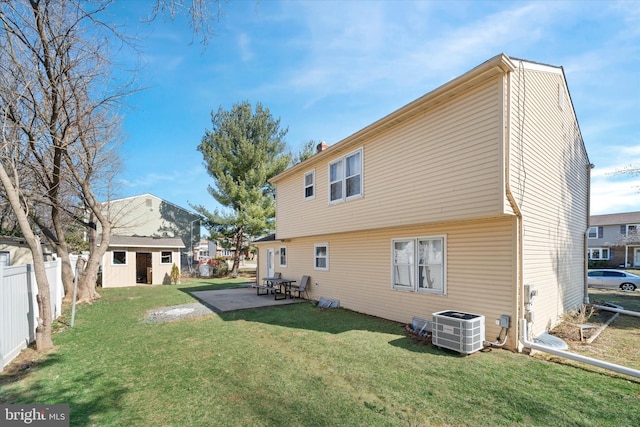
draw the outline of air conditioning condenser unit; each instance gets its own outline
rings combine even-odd
[[[456,351],[463,354],[470,354],[482,349],[484,347],[485,335],[485,317],[480,315],[450,310],[437,312],[432,314],[433,318],[432,333],[432,342],[435,346],[445,348]]]

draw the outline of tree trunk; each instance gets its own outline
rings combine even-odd
[[[39,316],[36,331],[36,347],[37,351],[41,351],[49,349],[53,347],[52,336],[52,321],[50,297],[50,289],[45,269],[44,260],[39,239],[36,236],[31,228],[25,210],[20,202],[18,191],[5,170],[4,165],[0,161],[0,181],[4,187],[6,192],[6,196],[10,203],[15,214],[26,241],[31,250],[33,258],[33,264],[38,292],[37,300]]]
[[[69,254],[67,250],[66,246],[61,246],[56,248],[58,257],[61,259],[62,275],[62,280],[65,293],[63,301],[67,302],[71,302],[73,298],[73,294],[74,286],[75,275],[73,269],[71,265]]]
[[[239,228],[235,235],[235,250],[233,253],[233,262],[230,274],[230,277],[234,278],[238,277],[238,273],[240,261],[240,256],[242,247],[243,233],[243,229]]]
[[[100,222],[101,228],[101,240],[99,246],[96,236],[96,229],[90,227],[88,230],[88,235],[90,250],[90,255],[85,268],[79,276],[78,293],[78,303],[91,303],[101,297],[96,288],[97,277],[102,258],[106,252],[109,244],[109,239],[111,231],[111,225],[108,219],[99,211],[100,207],[93,198],[90,198],[90,206],[92,211],[90,223],[94,224],[96,219]]]

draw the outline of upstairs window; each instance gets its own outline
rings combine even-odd
[[[595,239],[602,238],[603,236],[603,227],[599,226],[601,227],[593,226],[595,227],[590,227],[588,231],[588,238],[591,239]]]
[[[315,198],[315,171],[311,171],[304,175],[304,199],[311,199]]]
[[[329,200],[333,203],[348,200],[362,195],[362,148],[329,164]]]
[[[640,225],[638,224],[628,224],[630,225],[626,225],[626,235],[627,237],[632,236],[637,236],[638,234],[638,230],[640,227]]]

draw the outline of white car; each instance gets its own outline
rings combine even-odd
[[[588,287],[611,289],[620,289],[626,291],[632,291],[639,287],[640,287],[640,276],[621,270],[599,269],[601,270],[588,270]]]

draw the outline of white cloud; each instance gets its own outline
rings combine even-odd
[[[591,215],[610,213],[615,213],[635,211],[640,211],[640,177],[630,177],[622,178],[603,175],[592,176],[591,191]]]
[[[251,40],[248,34],[243,32],[239,35],[237,39],[237,43],[242,61],[247,62],[251,60],[254,56],[254,55],[251,49]]]

